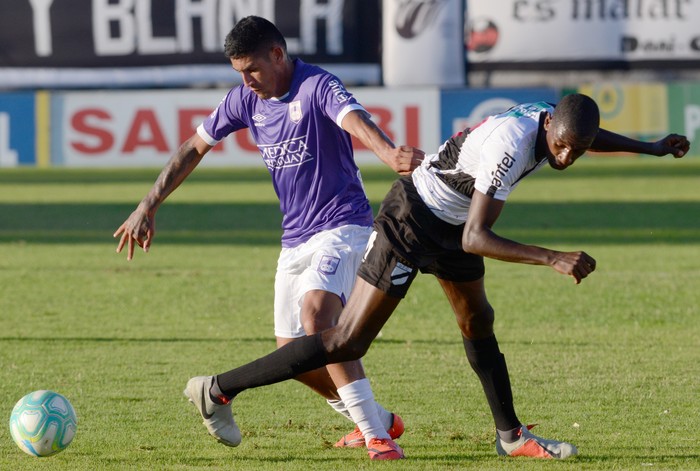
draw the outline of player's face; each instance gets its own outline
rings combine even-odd
[[[267,53],[249,56],[244,56],[230,59],[232,66],[241,76],[244,85],[249,88],[262,99],[267,99],[280,96],[289,90],[283,89],[289,85],[285,83],[284,68],[284,57],[279,48],[274,48]]]
[[[545,124],[547,148],[547,156],[549,165],[556,170],[564,170],[570,166],[582,155],[587,151],[591,143],[585,143],[571,133],[566,130],[563,126],[558,126],[549,119]]]

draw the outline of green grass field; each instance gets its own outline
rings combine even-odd
[[[181,392],[189,376],[222,372],[273,350],[272,287],[280,236],[278,206],[267,175],[259,170],[199,169],[158,211],[158,233],[150,253],[137,252],[133,262],[116,253],[112,234],[150,187],[158,169],[101,171],[7,169],[0,171],[0,408],[5,426],[0,427],[0,470],[206,470],[509,469],[633,470],[700,469],[700,159],[603,158],[581,161],[563,174],[547,169],[525,180],[510,199],[495,230],[519,241],[565,250],[585,250],[598,260],[598,270],[579,286],[548,268],[487,261],[487,288],[496,312],[496,332],[509,364],[517,409],[523,422],[538,424],[539,435],[571,441],[579,447],[580,456],[560,463],[496,457],[493,424],[479,383],[466,361],[455,321],[435,279],[420,276],[364,360],[379,402],[403,416],[408,430],[400,440],[408,458],[399,463],[370,463],[363,450],[336,450],[331,445],[353,426],[302,385],[290,382],[246,392],[234,401],[234,411],[244,436],[242,445],[232,450],[211,439]],[[65,452],[43,460],[26,456],[12,442],[7,425],[13,404],[23,395],[37,389],[52,389],[69,397],[79,416],[78,436]],[[362,172],[375,209],[394,177],[385,169],[368,168]]]

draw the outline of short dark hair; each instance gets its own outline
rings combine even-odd
[[[598,106],[594,100],[588,96],[581,94],[575,93],[564,96],[556,106],[552,117],[557,126],[565,130],[577,141],[589,146],[598,133],[600,124],[600,115]]]
[[[275,46],[281,46],[286,53],[286,42],[284,37],[275,25],[269,21],[261,17],[255,16],[248,16],[241,19],[226,36],[224,47],[224,52],[227,58],[238,58],[246,56],[251,56],[270,49]]]

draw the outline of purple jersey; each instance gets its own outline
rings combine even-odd
[[[370,226],[372,222],[372,211],[362,185],[359,170],[354,160],[350,135],[340,127],[342,120],[349,111],[364,109],[346,89],[339,79],[321,68],[307,64],[295,58],[295,66],[289,93],[280,99],[262,99],[243,85],[231,89],[214,112],[198,127],[197,132],[208,144],[214,145],[231,133],[244,128],[249,128],[271,176],[283,216],[282,247],[294,247],[304,242],[318,232],[348,224]]]

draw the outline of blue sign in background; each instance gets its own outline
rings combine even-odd
[[[446,90],[441,90],[441,127],[440,131],[442,141],[463,130],[467,127],[477,124],[490,115],[502,112],[517,104],[531,102],[545,101],[556,103],[560,97],[560,90],[552,88],[527,88],[525,89],[496,89],[476,90],[472,89]]]
[[[9,149],[18,152],[18,165],[34,165],[36,162],[36,124],[35,97],[34,93],[4,93],[0,94],[0,113],[6,113],[9,117]],[[6,142],[0,142],[0,152],[5,152],[8,146]],[[4,134],[6,130],[0,128],[0,134]],[[7,136],[0,136],[0,139],[7,139]]]

